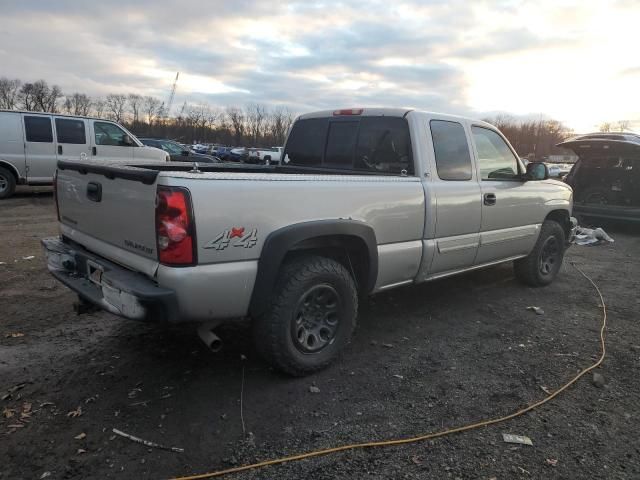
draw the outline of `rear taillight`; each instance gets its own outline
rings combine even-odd
[[[54,173],[53,182],[53,194],[55,202],[56,212],[58,221],[60,221],[59,203],[58,200],[58,189],[57,185],[58,175],[58,170],[56,169]]]
[[[179,187],[167,187],[159,186],[157,190],[156,205],[156,235],[158,255],[158,260],[164,264],[174,266],[184,266],[193,265],[197,262],[196,253],[196,244],[195,231],[190,194],[187,189]]]

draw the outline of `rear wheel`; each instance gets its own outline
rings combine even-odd
[[[514,269],[517,279],[530,286],[537,287],[548,285],[554,280],[561,267],[564,255],[565,247],[565,233],[561,225],[555,221],[547,220],[542,224],[541,232],[538,239],[533,249],[527,257],[514,261]]]
[[[8,170],[0,166],[0,199],[8,198],[13,195],[16,185],[16,181],[14,175]]]
[[[286,263],[280,273],[274,292],[274,298],[269,309],[254,321],[254,339],[258,350],[266,360],[283,372],[297,376],[308,374],[324,368],[334,360],[348,343],[355,327],[358,303],[356,287],[352,277],[345,267],[335,260],[314,255],[302,257]]]

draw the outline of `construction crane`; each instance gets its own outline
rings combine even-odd
[[[165,110],[164,108],[165,118],[169,117],[170,112],[174,98],[177,84],[179,76],[179,72],[177,72],[174,80],[169,98]]]

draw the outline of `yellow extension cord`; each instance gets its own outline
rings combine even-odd
[[[197,480],[218,477],[240,472],[256,469],[272,465],[281,464],[330,454],[343,451],[379,447],[400,445],[419,442],[495,424],[504,422],[529,412],[550,401],[576,382],[586,374],[601,365],[605,357],[605,333],[607,321],[607,309],[601,291],[591,278],[572,262],[571,265],[585,278],[592,284],[599,296],[603,313],[602,326],[600,331],[601,355],[595,363],[584,369],[564,385],[541,400],[511,414],[501,417],[441,431],[408,438],[350,444],[289,456],[268,460],[252,464],[206,473],[173,478],[172,480]]]

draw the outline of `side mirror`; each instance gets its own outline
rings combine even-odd
[[[549,173],[547,165],[541,162],[531,162],[527,164],[526,169],[525,180],[529,181],[530,180],[536,181],[541,180],[545,180],[549,178]]]
[[[130,136],[126,135],[123,138],[123,142],[125,146],[134,146],[134,143]]]

